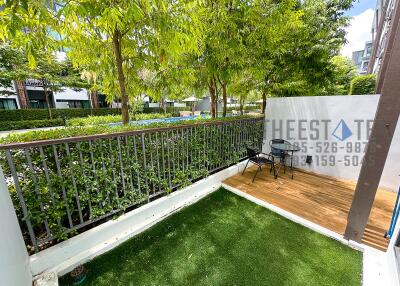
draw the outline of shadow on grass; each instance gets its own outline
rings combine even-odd
[[[361,285],[361,264],[362,254],[339,243],[294,223],[264,208],[220,188],[220,190],[175,214],[109,252],[86,264],[88,275],[86,282],[81,285],[350,285]],[[72,285],[67,275],[60,279],[60,285]]]

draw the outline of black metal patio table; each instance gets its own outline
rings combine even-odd
[[[293,144],[287,141],[282,142],[284,143],[273,143],[270,145],[272,149],[273,148],[282,152],[282,159],[283,165],[286,172],[286,158],[290,156],[290,164],[291,176],[293,180],[293,153],[296,152],[300,151],[300,147]],[[277,178],[279,174],[279,171],[282,165],[281,163],[279,167],[276,171],[276,173],[275,177]]]

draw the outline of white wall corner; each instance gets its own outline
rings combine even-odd
[[[9,286],[32,286],[32,275],[30,269],[29,258],[22,235],[19,225],[9,193],[2,169],[0,168],[0,230],[1,228],[0,237],[0,285]]]
[[[386,253],[386,258],[388,267],[389,277],[391,277],[390,285],[396,286],[400,286],[400,270],[399,272],[400,264],[400,257],[398,257],[398,253],[396,256],[395,245],[396,241],[400,239],[400,221],[398,221],[389,244],[388,249]]]

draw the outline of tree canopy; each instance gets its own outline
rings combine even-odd
[[[158,0],[98,1],[94,0],[78,1],[73,0],[58,4],[44,0],[0,0],[4,8],[0,13],[0,40],[17,53],[23,51],[27,61],[22,64],[35,68],[40,67],[43,58],[51,58],[57,50],[64,49],[70,60],[68,64],[75,75],[82,74],[90,88],[98,90],[107,95],[109,101],[121,101],[124,124],[129,120],[128,105],[145,94],[162,102],[166,99],[180,99],[195,94],[199,95],[210,94],[212,115],[216,116],[218,100],[222,97],[225,115],[228,95],[239,98],[242,103],[250,96],[262,97],[265,103],[266,96],[282,96],[338,94],[346,94],[355,71],[347,60],[337,56],[341,47],[345,42],[345,29],[348,19],[343,12],[352,6],[352,0],[218,0]],[[19,56],[7,55],[8,62],[19,61]],[[14,71],[14,78],[24,75]]]

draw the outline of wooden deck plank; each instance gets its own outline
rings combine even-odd
[[[294,180],[292,180],[288,174],[282,174],[276,181],[267,169],[258,174],[254,183],[252,183],[252,178],[257,168],[253,167],[247,169],[244,175],[238,174],[227,179],[224,183],[285,210],[311,221],[331,230],[343,235],[347,222],[347,218],[355,188],[355,183],[350,181],[342,180],[327,176],[306,172],[300,170],[296,171]],[[376,196],[363,239],[363,243],[381,250],[387,250],[388,241],[383,236],[389,226],[392,212],[396,197],[394,192],[379,189]]]

